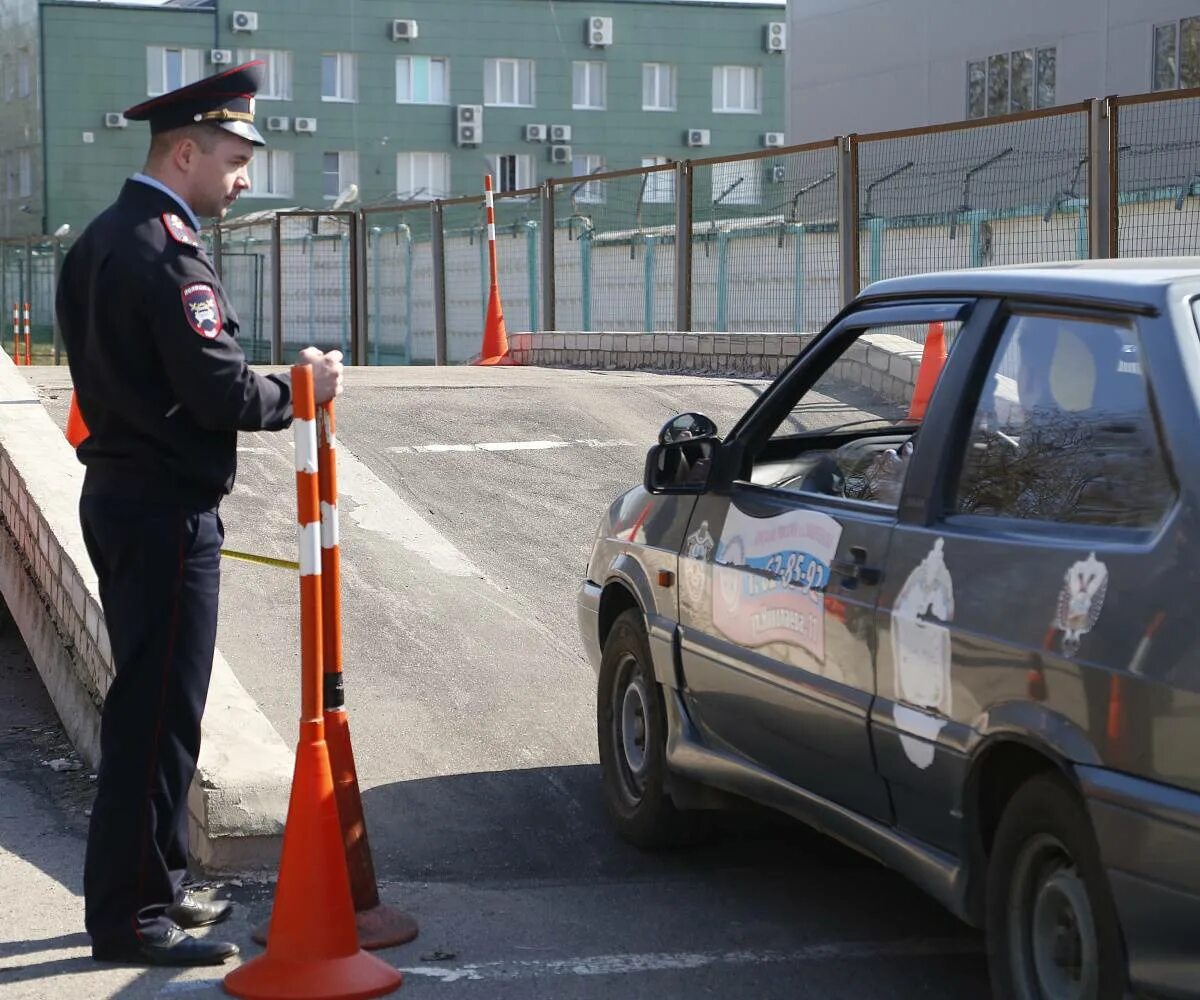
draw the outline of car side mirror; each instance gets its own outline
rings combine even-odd
[[[718,437],[717,425],[708,417],[699,413],[688,412],[676,416],[662,426],[659,436],[659,445],[665,445],[699,439],[714,439]]]
[[[713,467],[713,461],[721,442],[715,437],[707,437],[654,445],[647,454],[644,476],[644,487],[650,494],[699,494],[707,491]]]

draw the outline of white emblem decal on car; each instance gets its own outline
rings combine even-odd
[[[688,537],[686,542],[685,557],[682,567],[684,595],[690,603],[695,604],[700,602],[703,598],[707,566],[716,543],[710,532],[708,521],[704,520],[699,528]]]
[[[1105,564],[1097,560],[1093,551],[1086,560],[1076,562],[1066,571],[1052,627],[1063,632],[1062,651],[1066,657],[1074,656],[1078,650],[1081,640],[1096,624],[1102,609],[1108,585],[1108,571]]]
[[[954,620],[953,582],[943,557],[944,539],[938,538],[929,554],[912,570],[896,598],[890,629],[894,664],[895,696],[894,716],[905,755],[916,767],[927,768],[934,762],[936,736],[946,724],[952,708],[951,675],[951,634],[944,624]]]

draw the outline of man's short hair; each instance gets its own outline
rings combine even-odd
[[[192,139],[204,154],[212,153],[223,137],[221,129],[207,123],[198,123],[153,134],[149,152],[149,160],[155,160],[167,155],[183,139]]]

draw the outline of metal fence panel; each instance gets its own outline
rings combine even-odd
[[[350,360],[353,281],[351,270],[351,213],[284,213],[281,218],[281,302],[283,363],[291,363],[300,349],[312,345],[324,351],[339,349]]]
[[[1154,95],[1151,99],[1117,100],[1117,170],[1118,256],[1143,256],[1200,254],[1200,95]]]
[[[448,363],[460,363],[469,360],[480,353],[488,290],[488,253],[484,203],[481,197],[445,203],[444,208],[444,228],[447,347]]]
[[[819,148],[694,164],[692,170],[692,329],[698,331],[798,332],[819,330],[839,309],[839,265],[836,143]]]
[[[7,353],[12,353],[12,307],[17,305],[22,359],[24,355],[24,309],[28,303],[30,319],[30,357],[34,364],[52,364],[65,359],[61,352],[56,353],[54,341],[55,319],[55,298],[58,273],[62,257],[69,248],[70,240],[56,237],[42,237],[0,241],[0,314],[3,320],[1,343]]]
[[[540,330],[539,304],[540,284],[540,209],[539,192],[532,190],[494,196],[494,211],[496,228],[498,281],[508,333]],[[484,265],[486,277],[486,255]]]
[[[220,263],[222,284],[237,314],[239,326],[236,338],[250,363],[266,363],[270,361],[274,311],[274,259],[272,249],[272,224],[268,219],[264,221],[223,226],[220,230]]]
[[[430,207],[423,205],[394,211],[365,213],[363,218],[366,228],[366,257],[362,264],[365,279],[367,323],[367,362],[374,365],[432,363],[434,328],[430,223]]]
[[[910,130],[896,135],[864,136],[859,145],[860,262],[863,285],[882,278],[946,269],[1088,257],[1088,116],[1085,109],[1073,109],[989,122]]]

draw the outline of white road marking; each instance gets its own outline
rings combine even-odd
[[[388,452],[401,454],[418,453],[431,454],[453,452],[492,452],[548,450],[578,446],[592,448],[635,447],[635,443],[625,440],[575,439],[568,441],[551,440],[537,441],[490,442],[467,444],[434,444],[388,447]]]
[[[788,951],[744,949],[712,953],[694,952],[603,955],[554,960],[517,960],[447,966],[399,967],[402,973],[446,982],[534,978],[559,975],[590,976],[686,970],[714,966],[806,963],[888,958],[937,958],[984,953],[981,945],[968,939],[884,941],[882,942],[833,942],[816,944]]]
[[[272,455],[277,453],[272,449],[263,447],[238,446],[236,451],[240,454]]]

